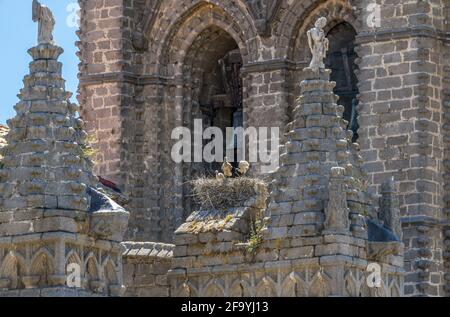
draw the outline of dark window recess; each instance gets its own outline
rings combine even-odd
[[[357,97],[358,92],[356,76],[354,72],[356,67],[355,60],[357,56],[355,52],[355,41],[356,31],[349,23],[343,22],[334,27],[329,31],[327,36],[330,43],[330,48],[326,60],[326,67],[332,70],[331,80],[336,82],[336,86],[334,90],[335,94],[339,96],[339,103],[345,107],[344,118],[349,122],[348,129],[354,131],[354,143],[358,138],[357,130],[359,128],[357,120],[358,115],[356,109],[358,104]]]

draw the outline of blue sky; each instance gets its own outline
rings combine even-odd
[[[5,124],[6,120],[16,115],[13,107],[18,101],[17,95],[23,86],[22,79],[29,71],[28,67],[31,57],[27,52],[29,48],[36,45],[37,39],[37,24],[32,21],[32,0],[0,0],[0,38],[2,42],[0,53],[0,67],[1,71],[0,80],[0,124]],[[66,81],[66,90],[71,91],[74,95],[71,100],[76,103],[77,77],[79,59],[75,54],[77,50],[75,43],[78,39],[75,33],[78,28],[74,24],[74,11],[73,7],[78,2],[74,0],[40,0],[41,3],[46,5],[53,11],[56,21],[54,36],[56,44],[62,47],[65,52],[59,59],[63,64],[63,76]]]

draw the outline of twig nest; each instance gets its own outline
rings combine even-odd
[[[252,205],[255,204],[255,201],[260,199],[265,201],[266,196],[264,194],[267,190],[267,185],[263,180],[245,177],[231,178],[225,178],[219,181],[214,178],[201,178],[192,181],[194,199],[201,209],[208,210],[227,210],[228,208],[245,207],[247,201],[253,198]]]

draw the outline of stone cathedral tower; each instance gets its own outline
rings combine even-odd
[[[344,108],[343,116],[361,147],[362,167],[368,175],[369,192],[387,197],[394,191],[391,185],[381,186],[393,177],[399,193],[398,204],[402,219],[406,272],[404,294],[408,296],[445,296],[449,294],[449,206],[449,165],[450,49],[450,4],[448,0],[328,0],[324,1],[256,0],[79,0],[81,8],[81,24],[79,34],[80,80],[79,101],[88,132],[97,134],[100,150],[96,173],[117,183],[130,197],[131,220],[127,236],[128,240],[174,242],[174,231],[183,223],[192,211],[189,188],[185,186],[186,181],[213,167],[173,163],[170,156],[172,128],[182,126],[191,127],[194,119],[202,118],[205,126],[284,127],[296,117],[294,111],[304,73],[310,57],[305,33],[321,15],[330,21],[325,30],[331,43],[325,65],[332,70],[330,80],[337,82],[334,91]]]

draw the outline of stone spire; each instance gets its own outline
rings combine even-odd
[[[331,70],[306,68],[303,72],[304,79],[301,83],[301,94],[297,106],[294,110],[294,120],[289,125],[285,150],[280,159],[281,164],[272,196],[271,215],[291,213],[295,215],[292,223],[282,223],[278,228],[274,230],[275,236],[285,233],[291,236],[310,236],[319,235],[324,230],[330,232],[348,234],[352,233],[361,238],[368,238],[362,215],[368,213],[370,202],[369,195],[364,193],[365,184],[360,166],[361,158],[358,153],[358,145],[352,143],[352,132],[345,130],[346,123],[342,118],[344,107],[337,104],[338,97],[333,93],[334,83],[329,80]],[[339,198],[334,191],[340,189]]]
[[[8,143],[1,151],[4,157],[0,166],[0,295],[41,296],[80,296],[96,294],[106,296],[116,296],[122,294],[123,288],[122,281],[121,244],[130,214],[97,190],[97,179],[92,173],[92,165],[84,150],[87,133],[83,129],[83,122],[77,115],[78,106],[70,102],[71,93],[65,91],[65,82],[62,76],[62,65],[58,60],[64,49],[49,43],[42,43],[28,51],[34,60],[30,63],[30,73],[24,77],[24,87],[18,96],[20,100],[15,107],[17,115],[7,122],[10,130],[6,137]]]
[[[8,145],[3,149],[4,155],[3,163],[4,167],[0,175],[3,188],[1,205],[4,210],[20,210],[37,208],[44,209],[58,209],[88,212],[89,204],[87,188],[96,183],[96,179],[91,172],[91,166],[88,160],[84,158],[82,149],[86,136],[81,119],[77,118],[77,105],[70,102],[71,93],[65,91],[65,82],[61,74],[62,65],[57,59],[63,52],[62,48],[48,44],[42,44],[30,49],[29,54],[34,58],[30,65],[30,74],[24,77],[24,87],[18,96],[20,100],[15,107],[17,114],[13,119],[8,120],[9,132],[7,136]]]

